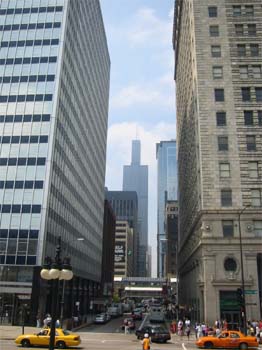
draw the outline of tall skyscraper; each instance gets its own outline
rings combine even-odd
[[[176,0],[174,28],[175,72],[177,99],[177,133],[179,177],[179,273],[180,303],[188,305],[193,314],[194,319],[208,321],[211,325],[215,319],[226,319],[230,327],[244,326],[244,309],[237,301],[237,288],[242,289],[246,304],[246,319],[257,319],[261,318],[262,256],[261,252],[262,224],[262,184],[261,180],[262,162],[262,74],[261,56],[262,50],[262,13],[261,0],[239,1]]]
[[[129,267],[129,273],[136,277],[137,269],[136,263],[138,258],[138,202],[137,193],[134,191],[106,191],[105,195],[107,199],[111,205],[115,214],[117,221],[127,221],[129,228],[132,229],[132,233],[133,239],[132,237],[133,246],[130,253],[129,262],[129,266],[132,257],[133,265],[131,271]]]
[[[156,145],[157,171],[157,241],[157,269],[158,277],[165,277],[166,273],[165,268],[166,264],[167,244],[167,239],[165,229],[165,220],[166,204],[168,200],[177,200],[177,171],[176,148],[176,140],[171,140],[169,141],[162,141]]]
[[[138,241],[137,270],[137,275],[141,277],[147,277],[147,261],[146,263],[148,240],[148,165],[141,165],[141,145],[139,140],[132,140],[132,148],[131,165],[125,165],[123,171],[123,191],[136,191],[138,198]]]
[[[46,254],[54,258],[57,239],[61,235],[62,245],[62,256],[70,255],[75,277],[66,295],[64,317],[72,317],[73,307],[77,300],[80,313],[88,313],[90,300],[94,298],[97,291],[101,273],[105,167],[109,88],[110,61],[99,1],[95,0],[84,1],[78,0],[1,0],[0,5],[0,128],[1,140],[0,173],[1,216],[0,237],[1,284],[2,302],[13,306],[12,315],[16,316],[23,302],[30,306],[30,316],[34,319],[38,311],[40,318],[50,307],[46,294],[51,292],[39,277],[39,271]],[[78,238],[85,239],[81,244],[77,243]]]

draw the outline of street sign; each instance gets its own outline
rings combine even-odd
[[[245,290],[245,294],[249,295],[256,294],[257,294],[257,290]]]

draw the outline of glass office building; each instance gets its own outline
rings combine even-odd
[[[165,213],[167,201],[176,200],[177,198],[177,190],[178,186],[177,177],[177,170],[176,147],[176,140],[171,140],[169,141],[162,141],[156,145],[157,171],[157,234],[158,240],[157,238],[158,245],[157,249],[158,261],[158,277],[165,277],[166,272],[165,269],[166,264],[165,262],[167,251],[167,239],[165,229]]]
[[[0,267],[2,312],[8,315],[8,322],[15,323],[21,302],[26,299],[32,315],[46,312],[44,303],[36,307],[36,300],[44,300],[47,288],[40,288],[43,281],[39,280],[39,270],[45,256],[54,256],[58,235],[62,240],[62,253],[70,255],[75,276],[68,297],[79,302],[81,313],[87,313],[89,302],[95,296],[101,273],[105,164],[109,90],[110,61],[99,1],[95,0],[84,1],[76,0],[1,0],[0,5],[0,205]],[[77,241],[78,237],[85,239],[80,245]],[[3,310],[8,303],[11,309]]]

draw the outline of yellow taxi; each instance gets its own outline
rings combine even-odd
[[[211,335],[203,337],[201,337],[196,341],[196,345],[200,348],[204,348],[208,349],[215,348],[238,348],[242,350],[246,350],[250,347],[257,348],[258,346],[258,342],[256,337],[254,336],[246,336],[240,332],[238,331],[222,331],[220,335],[216,336],[215,335]]]
[[[39,346],[47,346],[49,345],[50,337],[50,328],[44,328],[46,329],[42,329],[39,333],[31,334],[26,334],[18,336],[15,340],[16,345],[22,345],[22,347]],[[78,346],[81,342],[80,336],[76,334],[72,333],[67,330],[65,330],[57,328],[56,330],[55,339],[55,347],[62,349],[72,346]]]

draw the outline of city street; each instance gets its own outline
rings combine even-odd
[[[134,333],[125,335],[124,332],[121,328],[123,318],[112,319],[112,320],[106,324],[98,325],[93,324],[76,332],[80,335],[82,341],[81,346],[71,349],[108,350],[124,349],[133,350],[137,350],[141,349],[141,341],[137,339]],[[189,342],[185,337],[181,338],[175,335],[172,335],[172,340],[165,344],[151,343],[151,350],[168,350],[166,349],[187,350],[195,349],[193,334]],[[16,346],[13,340],[0,340],[0,348],[4,350],[8,350],[23,349],[19,346]],[[138,328],[142,321],[137,321],[136,325]],[[43,349],[45,348],[34,347],[34,349]]]
[[[135,335],[126,335],[118,333],[111,334],[109,333],[99,333],[81,332],[81,336],[82,342],[81,346],[73,349],[107,350],[125,349],[132,350],[137,350],[141,349],[141,341],[136,339]],[[189,342],[185,339],[180,340],[177,336],[173,336],[171,341],[165,344],[159,344],[155,343],[151,344],[151,349],[154,350],[168,350],[166,349],[187,350],[196,349],[195,344],[194,346],[193,336]],[[0,349],[7,350],[13,350],[22,348],[15,345],[13,341],[9,340],[0,341]],[[34,349],[44,349],[40,348],[34,347]]]

